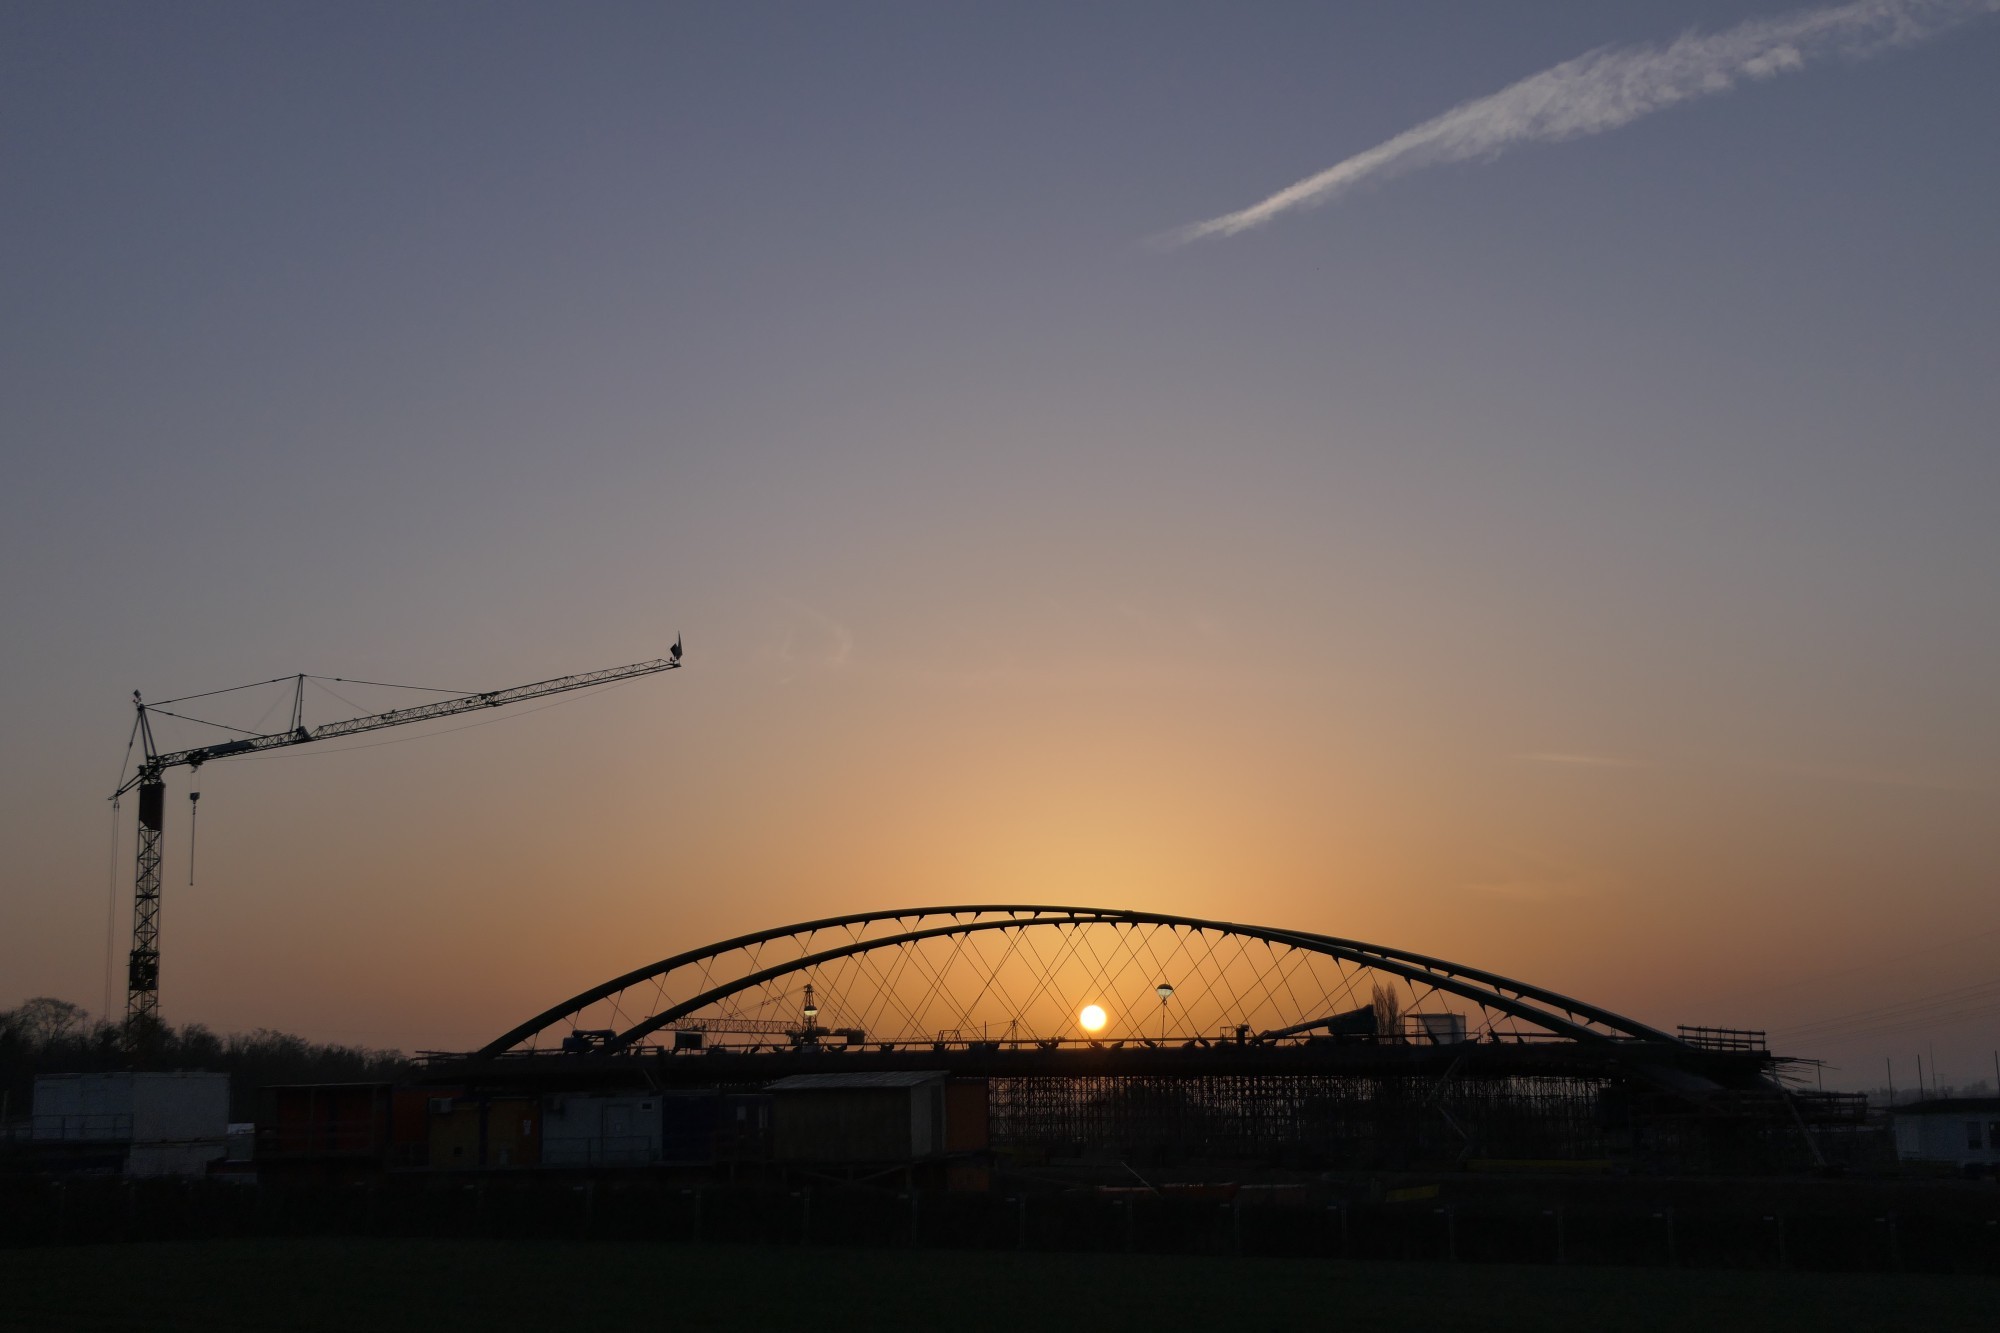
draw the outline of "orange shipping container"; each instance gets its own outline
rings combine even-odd
[[[539,1100],[531,1097],[493,1098],[486,1106],[486,1151],[483,1165],[492,1168],[530,1166],[540,1164],[540,1147],[541,1113]]]
[[[433,1169],[495,1169],[537,1165],[540,1158],[540,1111],[537,1099],[530,1097],[434,1099],[430,1104],[429,1161]]]
[[[989,1147],[989,1106],[987,1081],[982,1078],[953,1079],[945,1088],[944,1148],[946,1152],[980,1151]]]

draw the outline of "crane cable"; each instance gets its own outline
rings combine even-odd
[[[293,676],[283,676],[263,681],[167,699],[156,701],[160,704],[168,704],[182,702],[193,699],[213,697],[219,695],[257,688],[263,685],[273,684],[293,679]]]
[[[312,681],[317,689],[339,701],[353,711],[357,715],[364,713],[366,709],[350,700],[323,682],[325,678],[308,676],[307,679]],[[413,688],[411,687],[396,687],[400,688]]]
[[[191,791],[189,795],[190,807],[189,853],[188,885],[193,888],[194,882],[197,813],[200,791]]]
[[[110,1021],[113,996],[113,970],[115,954],[116,919],[119,890],[118,840],[120,821],[120,801],[115,796],[111,803],[111,821],[109,855],[107,914],[104,961],[104,1020]]]
[[[324,682],[347,683],[443,694],[467,695],[477,691],[400,684],[302,673],[302,675],[288,675],[242,685],[160,700],[146,705],[149,710],[180,719],[249,735],[259,734],[231,726],[169,712],[161,706],[260,688],[264,686],[302,679]],[[266,709],[266,718],[271,710]]]
[[[104,968],[104,1017],[107,1022],[111,1020],[112,1010],[117,908],[119,892],[118,840],[121,804],[119,794],[111,797],[111,823],[108,866],[107,923]],[[139,734],[139,719],[135,717],[119,772],[121,778],[131,766],[131,756]]]
[[[377,686],[386,688],[416,690],[426,692],[459,695],[473,694],[477,691],[388,683],[333,676],[319,676],[308,673],[306,678],[312,680]]]
[[[426,731],[415,735],[351,745],[285,749],[266,752],[273,757],[297,757],[328,756],[387,746],[414,743],[457,732],[511,721],[623,688],[635,682],[630,678],[579,688],[565,696],[532,708],[520,708],[475,722]],[[239,763],[265,755],[229,755],[211,762],[221,765]]]

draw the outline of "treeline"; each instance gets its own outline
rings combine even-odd
[[[175,1029],[160,1024],[143,1029],[128,1050],[122,1025],[92,1018],[85,1008],[62,1000],[42,997],[0,1013],[0,1094],[4,1094],[8,1119],[30,1114],[34,1078],[39,1074],[126,1071],[200,1071],[228,1073],[231,1081],[231,1118],[238,1121],[255,1120],[259,1088],[273,1084],[395,1080],[407,1074],[410,1061],[399,1051],[314,1043],[294,1035],[267,1029],[222,1036],[197,1023]]]

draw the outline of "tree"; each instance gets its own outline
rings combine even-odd
[[[1393,988],[1377,981],[1373,986],[1371,996],[1378,1037],[1387,1040],[1399,1040],[1401,1033],[1401,1002]]]
[[[52,997],[36,997],[26,1001],[14,1010],[0,1012],[0,1026],[16,1036],[30,1048],[39,1049],[80,1038],[86,1034],[90,1025],[88,1011],[76,1004]]]
[[[112,1021],[92,1021],[86,1009],[59,999],[38,996],[9,1011],[0,1011],[0,1087],[10,1107],[28,1107],[35,1078],[43,1074],[194,1070],[228,1073],[233,1119],[253,1119],[260,1088],[276,1083],[387,1082],[406,1076],[409,1066],[400,1052],[312,1043],[294,1035],[266,1029],[221,1037],[199,1023],[177,1029],[149,1021],[129,1034]]]

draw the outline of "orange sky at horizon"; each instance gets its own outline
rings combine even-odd
[[[1736,31],[1743,6],[1495,8],[1237,6],[467,7],[0,6],[0,177],[13,186],[0,270],[8,484],[0,489],[0,1009],[41,994],[119,1012],[132,905],[133,805],[109,828],[134,689],[161,699],[294,672],[485,690],[656,657],[683,633],[685,669],[541,706],[204,766],[195,883],[188,885],[188,773],[170,774],[160,987],[165,1020],[404,1049],[464,1049],[611,975],[735,933],[849,911],[970,901],[1078,902],[1326,932],[1488,968],[1646,1021],[1766,1028],[1783,1053],[1828,1058],[1827,1086],[1866,1087],[1934,1052],[1943,1085],[1999,1084],[2000,569],[2000,252],[1998,19],[1674,102],[1633,123],[1470,161],[1417,156],[1318,207],[1172,249],[1148,241],[1231,211],[1588,52],[1669,50],[1681,31]],[[284,688],[208,701],[194,715],[252,730],[283,716]],[[309,723],[411,702],[346,684],[308,697]],[[227,735],[161,723],[166,747]]]
[[[1263,680],[1227,652],[1091,661],[1067,684],[1050,656],[980,678],[924,680],[871,656],[867,634],[843,629],[843,651],[816,659],[783,653],[823,619],[798,609],[779,635],[737,646],[692,633],[686,670],[449,734],[450,723],[240,759],[170,774],[163,983],[165,1016],[231,1030],[270,1025],[325,1039],[410,1048],[464,1049],[567,994],[665,954],[780,922],[882,907],[1005,901],[1137,908],[1319,931],[1426,952],[1551,987],[1648,1022],[1781,1027],[1926,990],[1924,969],[1889,969],[1831,992],[1784,985],[1843,958],[1842,905],[1864,904],[1904,840],[1880,845],[1885,818],[1914,831],[1970,831],[1966,802],[1945,790],[1888,788],[1840,776],[1702,763],[1661,741],[1618,757],[1494,744],[1482,753],[1368,708],[1317,705],[1318,683],[1268,657]],[[52,956],[48,990],[94,1000],[95,923],[72,911],[68,957]],[[203,791],[197,885],[186,887],[185,792]],[[118,856],[118,959],[127,943],[131,825],[128,805]],[[1940,875],[1951,870],[1950,848],[1929,836]],[[1824,911],[1802,917],[1795,904],[1808,892]],[[346,712],[323,699],[309,721]]]

